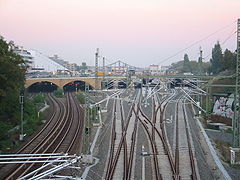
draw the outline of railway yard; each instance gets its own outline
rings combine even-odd
[[[9,163],[1,164],[0,169],[1,179],[85,179],[89,180],[108,179],[122,179],[126,180],[137,179],[147,180],[152,179],[162,180],[169,179],[177,180],[218,179],[228,179],[228,174],[217,165],[210,151],[203,133],[198,124],[199,120],[196,116],[197,109],[191,99],[185,94],[189,91],[189,87],[168,89],[166,86],[157,85],[153,87],[117,89],[98,91],[90,91],[86,96],[90,99],[94,99],[91,106],[98,105],[99,108],[97,113],[98,121],[94,126],[90,118],[86,118],[86,105],[80,103],[75,92],[65,92],[64,98],[57,98],[51,93],[46,93],[45,96],[48,100],[50,107],[49,118],[41,128],[12,155],[2,155],[1,160],[7,159]]]

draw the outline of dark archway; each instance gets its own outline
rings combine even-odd
[[[82,81],[72,81],[74,82],[67,83],[67,84],[63,86],[63,90],[66,92],[70,92],[79,91],[77,90],[85,91],[85,88],[86,82]],[[89,90],[92,90],[93,89],[91,85],[89,85]]]
[[[127,87],[127,83],[126,79],[107,79],[103,80],[101,84],[103,90],[104,89],[112,89],[116,88],[120,89],[125,88]]]
[[[51,92],[55,91],[58,87],[58,86],[51,82],[43,81],[41,82],[37,82],[33,84],[27,88],[28,92],[32,93],[47,92]]]

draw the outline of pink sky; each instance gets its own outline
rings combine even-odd
[[[199,46],[203,47],[205,57],[209,54],[214,44],[217,40],[224,41],[233,31],[235,26],[234,21],[240,17],[240,0],[234,0],[165,0],[123,0],[119,1],[107,0],[68,0],[0,0],[0,35],[4,36],[7,40],[13,40],[17,44],[30,48],[39,50],[48,55],[57,54],[69,61],[80,63],[85,60],[88,64],[93,64],[94,60],[94,51],[98,46],[104,56],[106,56],[109,62],[113,62],[117,60],[123,60],[133,65],[144,66],[151,64],[158,64],[164,59],[174,54],[180,50],[221,28],[229,24],[229,26],[210,38],[183,52],[166,62],[162,63],[162,65],[170,64],[175,61],[181,60],[184,53],[188,53],[191,59],[197,59]],[[223,45],[223,49],[228,48],[232,50],[236,47],[236,39],[234,35],[232,38]]]

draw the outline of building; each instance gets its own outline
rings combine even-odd
[[[28,65],[29,67],[27,71],[27,73],[31,73],[32,74],[37,73],[39,74],[45,72],[53,74],[57,73],[60,70],[65,70],[67,69],[63,66],[57,63],[51,59],[47,56],[35,50],[28,50],[23,48],[23,47],[16,46],[12,48],[14,52],[19,55],[24,59],[28,61]]]
[[[159,75],[160,73],[160,69],[159,65],[155,65],[153,64],[149,66],[149,71],[151,75]]]
[[[69,63],[69,61],[66,61],[62,59],[57,55],[52,56],[54,57],[49,57],[50,59],[63,66],[69,70],[70,71],[76,71],[77,69],[77,64],[75,63]]]

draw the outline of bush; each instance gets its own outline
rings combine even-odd
[[[63,89],[58,88],[58,89],[54,91],[54,95],[58,98],[63,98],[63,94],[64,95]]]
[[[43,103],[44,104],[45,103],[45,99],[43,94],[41,93],[39,94],[38,94],[34,97],[33,102],[34,104],[38,104]]]
[[[77,93],[77,97],[81,104],[85,104],[85,95],[80,91],[78,92]]]
[[[7,136],[7,132],[13,127],[7,122],[4,122],[0,121],[0,141],[1,139],[5,139],[5,137]]]

